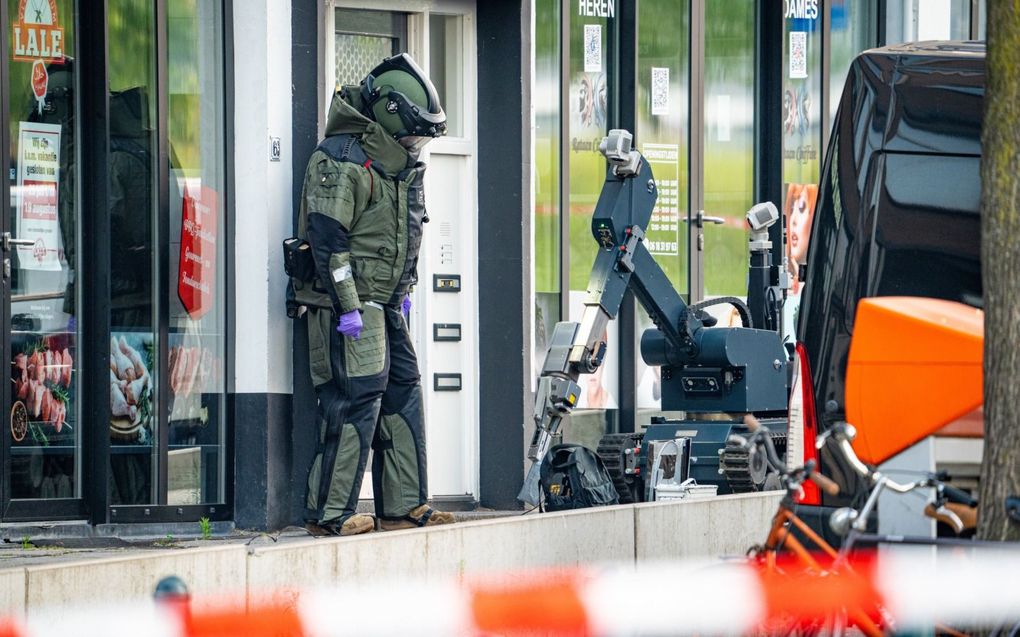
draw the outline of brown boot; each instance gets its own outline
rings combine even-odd
[[[431,508],[426,504],[422,504],[413,510],[403,518],[379,518],[379,527],[381,531],[389,531],[414,528],[425,526],[432,526],[455,523],[455,519],[452,513],[439,511]]]
[[[333,522],[318,524],[314,522],[306,522],[306,528],[310,534],[317,537],[326,536],[349,536],[361,534],[373,531],[375,526],[373,517],[366,514],[356,514],[351,516],[340,525]]]

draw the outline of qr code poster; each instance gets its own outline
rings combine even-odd
[[[669,68],[663,68],[651,67],[651,114],[654,116],[664,116],[669,114],[670,110],[670,103]]]
[[[792,79],[803,79],[808,77],[807,66],[807,33],[802,31],[791,31],[789,35],[790,36],[789,51],[789,77]]]
[[[597,24],[586,24],[584,27],[584,71],[588,73],[600,73],[602,70],[602,26]]]

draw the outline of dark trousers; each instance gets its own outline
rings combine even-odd
[[[306,504],[306,519],[320,523],[340,523],[354,514],[370,449],[374,450],[372,471],[376,514],[381,517],[400,518],[427,501],[424,419],[419,370],[405,320],[399,307],[365,304],[363,311],[364,330],[358,340],[346,337],[329,327],[329,360],[333,380],[317,385],[319,432],[319,445],[309,474]]]

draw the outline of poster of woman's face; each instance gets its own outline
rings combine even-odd
[[[784,207],[784,217],[787,234],[786,251],[789,271],[793,278],[792,294],[799,294],[801,284],[798,278],[799,267],[806,263],[807,253],[817,195],[817,184],[789,184]]]

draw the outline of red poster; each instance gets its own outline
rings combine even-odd
[[[215,288],[215,266],[217,229],[216,225],[217,217],[216,207],[217,193],[208,187],[202,186],[196,198],[186,186],[183,199],[178,285],[178,295],[184,307],[193,319],[199,319],[213,307]]]

